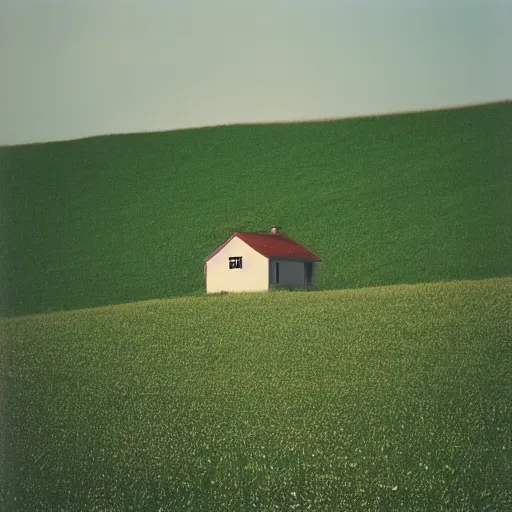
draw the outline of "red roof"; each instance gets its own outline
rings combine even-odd
[[[312,261],[321,262],[320,258],[298,243],[285,235],[281,233],[277,234],[264,234],[256,233],[236,232],[220,247],[207,258],[207,261],[220,251],[226,245],[236,236],[252,248],[267,258],[274,258],[289,259],[305,261]]]

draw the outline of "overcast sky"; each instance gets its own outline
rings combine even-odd
[[[0,144],[68,139],[100,134],[163,130],[218,124],[340,117],[431,108],[512,98],[512,2],[508,0],[111,0],[0,0]]]

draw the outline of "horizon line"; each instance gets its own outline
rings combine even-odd
[[[244,121],[228,123],[210,124],[179,128],[174,128],[158,130],[151,130],[120,132],[115,132],[93,135],[82,136],[66,139],[59,139],[42,141],[26,142],[4,145],[0,144],[0,149],[4,149],[23,146],[31,146],[56,143],[61,143],[116,136],[146,134],[151,134],[198,130],[212,128],[216,128],[236,126],[267,126],[292,124],[325,123],[346,120],[365,119],[435,112],[473,108],[483,106],[502,104],[512,102],[512,97],[503,99],[469,103],[447,105],[438,107],[391,111],[343,116],[324,117],[292,120],[262,121]]]

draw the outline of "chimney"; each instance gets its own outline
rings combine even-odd
[[[274,226],[274,227],[271,228],[271,235],[276,235],[281,234],[282,229],[283,228]]]

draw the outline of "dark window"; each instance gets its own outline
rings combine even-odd
[[[313,263],[311,262],[306,262],[305,265],[305,279],[306,285],[310,286],[312,282],[313,267]]]
[[[242,257],[229,257],[229,269],[241,269],[242,267]]]
[[[275,273],[275,280],[276,284],[279,284],[279,262],[276,262]]]

